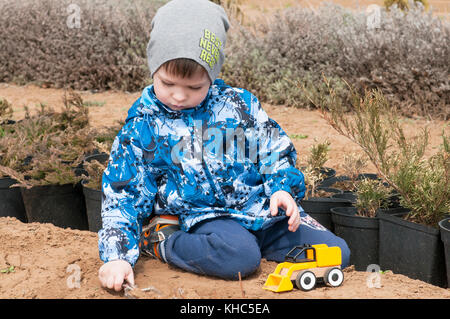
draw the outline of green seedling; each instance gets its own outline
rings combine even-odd
[[[308,138],[308,135],[302,134],[291,134],[289,137],[292,139],[304,139]]]
[[[6,273],[6,274],[15,272],[15,266],[11,266],[0,270],[0,273]]]

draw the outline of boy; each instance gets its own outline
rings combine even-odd
[[[263,111],[256,97],[245,90],[230,87],[217,78],[224,60],[224,50],[229,23],[223,8],[206,0],[173,0],[159,9],[152,22],[152,31],[147,50],[149,66],[154,83],[144,89],[142,95],[130,109],[124,126],[114,141],[108,165],[103,176],[102,228],[99,232],[99,244],[100,258],[106,263],[98,270],[102,286],[119,291],[125,280],[134,285],[133,268],[141,252],[188,271],[228,279],[237,279],[239,271],[244,277],[253,273],[259,266],[261,258],[281,262],[288,251],[296,245],[322,243],[341,247],[344,268],[348,263],[349,251],[346,243],[323,227],[305,213],[299,204],[304,195],[305,189],[303,174],[295,168],[296,152],[285,132]],[[142,227],[151,218],[150,223]]]

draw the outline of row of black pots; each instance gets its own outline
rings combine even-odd
[[[327,197],[314,197],[302,200],[300,204],[307,214],[308,214],[329,230],[334,232],[334,226],[331,217],[331,208],[338,207],[351,207],[354,201],[354,200],[348,196],[352,196],[352,195],[339,189],[332,187],[335,183],[340,181],[349,180],[350,178],[346,176],[337,176],[336,172],[333,168],[325,167],[320,170],[320,171],[325,177],[319,185],[318,190],[326,190],[334,195]],[[364,173],[366,174],[359,174],[357,179],[368,178],[377,178],[377,174]]]
[[[330,189],[334,194],[329,198],[313,198],[300,202],[306,212],[331,231],[346,240],[352,253],[350,263],[354,265],[356,270],[366,271],[368,266],[372,264],[379,265],[381,269],[389,270],[442,287],[450,287],[450,222],[445,220],[440,223],[440,229],[422,225],[407,221],[401,217],[409,211],[399,205],[398,197],[394,194],[390,197],[389,208],[384,210],[379,210],[375,219],[356,215],[356,209],[354,205],[357,199],[356,193]],[[332,176],[321,183],[321,187],[329,190],[336,182],[350,179],[345,176]],[[357,179],[368,178],[374,179],[378,178],[376,174],[360,174]]]
[[[9,187],[17,182],[10,178],[0,179],[0,217],[14,217],[24,222],[30,222],[51,223],[58,227],[92,231],[97,233],[101,226],[101,190],[87,188],[84,181],[76,184],[35,186],[29,189],[20,187]],[[95,159],[102,161],[107,161],[108,155],[104,154],[97,154],[86,158],[86,162]]]
[[[335,234],[346,240],[351,252],[350,263],[354,265],[356,270],[365,271],[369,265],[374,264],[379,265],[380,269],[387,270],[402,274],[414,279],[418,279],[442,287],[450,287],[450,234],[449,220],[440,222],[440,229],[415,223],[401,218],[410,211],[400,207],[377,211],[377,216],[373,218],[358,216],[356,207],[337,207],[331,209],[331,213]]]
[[[341,190],[328,187],[319,187],[317,191],[322,191],[322,190],[334,195],[327,197],[312,197],[308,196],[307,199],[304,199],[299,203],[306,213],[312,217],[323,226],[329,230],[333,232],[334,228],[333,223],[331,217],[331,208],[338,207],[349,207],[353,204],[349,200],[345,199],[335,198],[332,196],[344,194]]]
[[[74,185],[70,184],[64,185],[55,185],[35,186],[29,189],[20,187],[9,187],[17,182],[13,179],[9,178],[2,178],[0,181],[0,217],[13,217],[23,222],[30,222],[51,223],[59,227],[84,230],[88,229],[86,214],[85,204],[80,184]]]

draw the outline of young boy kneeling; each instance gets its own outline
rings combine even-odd
[[[348,265],[350,253],[345,241],[330,232],[305,213],[300,205],[305,189],[303,174],[295,168],[296,152],[290,139],[277,123],[268,117],[255,96],[244,89],[230,87],[217,77],[224,62],[224,50],[229,23],[223,8],[206,0],[173,0],[159,9],[152,22],[152,31],[147,50],[149,66],[154,83],[144,89],[142,95],[130,109],[124,126],[113,143],[108,165],[103,175],[102,188],[103,194],[102,213],[103,227],[99,232],[99,244],[100,258],[106,263],[99,269],[99,277],[104,287],[120,290],[125,280],[134,285],[133,268],[141,252],[190,272],[228,279],[237,279],[239,271],[244,278],[259,268],[261,258],[281,263],[289,250],[297,245],[322,243],[342,248],[342,268]]]

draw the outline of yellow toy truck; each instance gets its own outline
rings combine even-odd
[[[285,262],[278,264],[274,272],[269,275],[263,288],[275,292],[281,292],[293,290],[293,281],[298,289],[305,291],[312,290],[315,286],[318,278],[323,278],[324,283],[336,287],[341,285],[344,279],[343,273],[341,269],[341,251],[339,247],[329,247],[325,244],[320,244],[316,245],[309,245],[297,246],[290,250],[285,257]],[[306,258],[299,259],[302,254]]]

